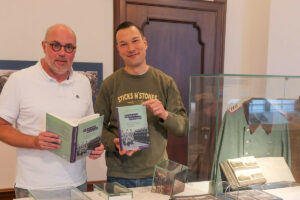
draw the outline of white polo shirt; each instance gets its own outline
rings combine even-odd
[[[77,72],[71,72],[68,80],[59,83],[48,75],[43,69],[40,62],[35,65],[14,73],[10,76],[4,87],[0,96],[0,117],[11,123],[16,122],[17,129],[25,134],[32,135],[37,135],[41,132],[45,131],[46,111],[74,121],[80,118],[93,113],[93,108],[91,88],[88,78]],[[16,187],[28,189],[35,189],[51,187],[79,186],[87,180],[86,167],[86,160],[82,159],[76,162],[71,164],[54,154],[46,150],[40,150],[19,148],[17,156],[17,164]]]

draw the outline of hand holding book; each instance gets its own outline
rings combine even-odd
[[[120,145],[120,138],[115,138],[114,141],[115,146],[116,146],[119,151],[119,153],[121,156],[126,154],[127,156],[131,156],[136,152],[140,150],[141,149],[130,150],[126,150],[126,148],[125,148],[121,150]]]
[[[161,102],[157,99],[151,99],[153,100],[148,100],[142,103],[144,105],[156,116],[165,121],[166,120],[168,116],[168,112],[165,109]]]
[[[89,158],[94,159],[96,159],[100,157],[104,151],[104,145],[102,144],[99,145],[101,146],[96,147],[91,153],[89,156]]]
[[[49,132],[42,132],[37,136],[35,137],[34,142],[37,149],[44,150],[50,150],[57,149],[61,147],[60,145],[61,141],[58,136],[57,134]]]

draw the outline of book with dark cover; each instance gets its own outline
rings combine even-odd
[[[97,114],[90,115],[80,119],[75,123],[61,117],[57,116],[53,114],[47,113],[46,116],[46,131],[54,133],[58,135],[61,140],[61,148],[50,151],[56,154],[66,160],[72,163],[81,158],[88,156],[92,151],[96,147],[100,145],[100,141],[102,133],[103,121],[104,117]]]
[[[119,126],[120,146],[121,150],[125,149],[127,150],[131,150],[149,148],[150,146],[150,139],[149,135],[147,117],[146,106],[142,105],[130,105],[132,106],[128,106],[118,107],[116,108],[118,124]]]

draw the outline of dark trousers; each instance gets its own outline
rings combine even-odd
[[[108,183],[113,182],[117,182],[122,185],[126,187],[127,188],[141,187],[146,186],[151,186],[153,178],[151,177],[147,178],[133,179],[118,178],[114,177],[107,177],[107,181]]]

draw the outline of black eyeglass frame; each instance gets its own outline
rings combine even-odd
[[[63,45],[58,42],[54,41],[52,42],[44,41],[46,45],[47,44],[50,45],[53,51],[58,52],[62,49],[63,46],[65,52],[68,53],[73,53],[73,52],[76,48],[76,46],[75,46],[70,43]],[[55,46],[56,44],[56,48]]]

